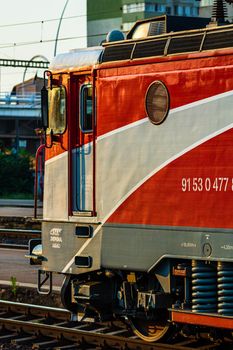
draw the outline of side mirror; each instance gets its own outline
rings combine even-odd
[[[42,125],[45,131],[47,129],[48,125],[48,91],[46,87],[44,86],[41,91],[41,109]]]

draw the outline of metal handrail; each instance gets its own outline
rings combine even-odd
[[[36,154],[35,163],[35,174],[34,191],[34,219],[37,219],[37,209],[38,191],[38,178],[39,164],[39,160],[41,160],[42,154],[45,148],[45,144],[41,144],[37,150]]]

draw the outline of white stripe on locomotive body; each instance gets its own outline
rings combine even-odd
[[[102,226],[120,205],[135,191],[146,181],[164,167],[176,159],[187,153],[196,147],[230,129],[233,128],[233,91],[218,95],[171,110],[167,119],[162,125],[157,126],[150,123],[147,118],[118,129],[99,137],[97,140],[96,153],[97,151],[97,164],[96,164],[97,176],[96,195],[98,216],[97,221],[102,223],[96,229],[92,238],[88,239],[75,255],[88,254],[88,245],[100,230]],[[62,272],[68,272],[74,263],[74,256],[66,265]]]
[[[101,223],[95,230],[92,237],[86,240],[86,241],[73,258],[67,264],[62,271],[62,273],[66,273],[74,263],[75,259],[75,256],[76,256],[83,254],[87,254],[88,256],[88,252],[85,252],[85,249],[97,234],[100,230],[101,228],[109,218],[130,195],[134,192],[150,178],[163,168],[176,159],[180,157],[191,150],[214,137],[219,135],[224,132],[232,128],[233,128],[233,123],[229,125],[218,131],[191,145],[165,162],[155,169],[139,182],[122,198],[101,221]]]
[[[68,220],[68,152],[65,152],[55,157],[50,159],[45,162],[44,192],[43,207],[43,219],[48,220]]]
[[[223,94],[184,106],[170,112],[169,117],[160,125],[154,125],[147,119],[142,123],[134,123],[132,127],[121,128],[120,132],[117,130],[99,138],[97,141],[97,184],[96,188],[97,208],[100,222],[115,208],[118,207],[122,200],[127,198],[127,194],[131,193],[156,172],[174,160],[193,148],[227,129],[232,127],[233,119],[233,91],[229,93]]]
[[[199,145],[232,127],[233,117],[232,113],[233,107],[233,91],[230,91],[176,108],[170,111],[167,119],[164,123],[158,126],[151,124],[148,117],[100,136],[97,140],[96,150],[97,154],[96,174],[96,191],[97,221],[102,222],[122,204],[135,190],[158,171],[171,162]],[[68,152],[64,153],[45,162],[45,197],[44,220],[68,220]],[[91,157],[85,161],[92,162]],[[90,146],[85,144],[84,148]]]
[[[167,118],[169,118],[175,113],[186,110],[187,109],[193,108],[197,106],[200,106],[209,102],[211,102],[233,95],[233,90],[216,95],[197,101],[188,104],[175,108],[171,109]],[[146,117],[135,122],[119,128],[102,135],[98,137],[98,140],[100,140],[115,134],[140,125],[143,124],[148,121],[148,118]]]

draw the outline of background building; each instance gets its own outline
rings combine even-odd
[[[202,17],[211,17],[212,13],[213,5],[214,0],[202,0],[200,1],[199,16]],[[232,5],[227,3],[224,0],[225,8],[226,6],[227,15],[227,19],[231,24],[233,21],[233,7]]]
[[[9,151],[15,153],[21,150],[25,150],[34,155],[40,143],[40,136],[35,132],[41,125],[41,115],[40,96],[40,92],[44,82],[43,78],[35,77],[14,86],[10,94],[0,94],[0,152],[4,152]]]
[[[163,14],[183,16],[196,17],[199,15],[199,2],[195,0],[148,0],[150,1],[136,0],[87,0],[87,45],[92,46],[99,45],[102,41],[106,39],[106,34],[113,29],[119,29],[125,32],[129,31],[129,30],[137,20],[158,16]]]
[[[94,46],[99,45],[102,41],[106,39],[106,33],[113,29],[121,29],[122,23],[122,0],[97,0],[99,1],[93,0],[87,0],[87,46]]]

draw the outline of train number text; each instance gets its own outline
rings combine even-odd
[[[190,177],[186,178],[182,178],[181,182],[181,186],[182,192],[222,192],[233,191],[233,178],[225,177],[217,177],[213,178],[207,177],[206,178],[200,177]]]

